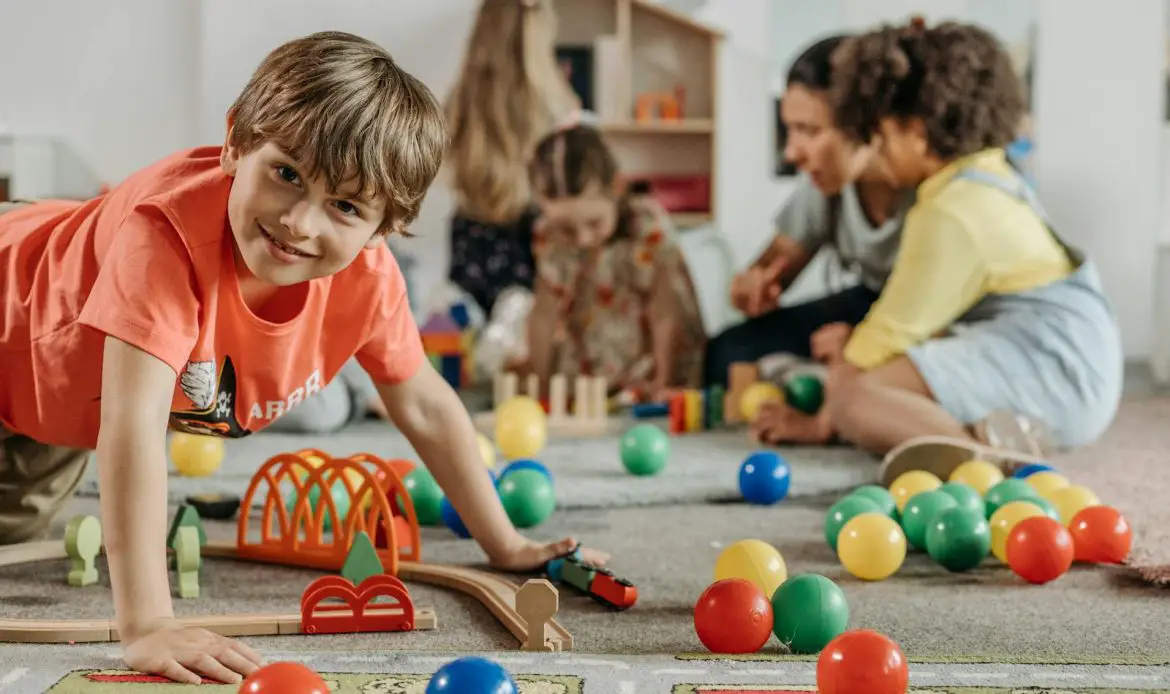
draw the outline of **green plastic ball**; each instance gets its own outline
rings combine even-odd
[[[1013,478],[1007,478],[988,489],[984,495],[984,516],[989,519],[998,508],[1013,501],[1022,500],[1032,501],[1040,497],[1033,487],[1023,479]]]
[[[805,414],[816,414],[823,405],[824,395],[824,389],[821,380],[811,374],[801,374],[789,379],[784,385],[785,402]]]
[[[904,507],[901,515],[903,530],[908,543],[915,549],[924,550],[926,531],[932,521],[942,512],[960,506],[956,499],[945,492],[937,490],[932,490],[917,494],[909,499]]]
[[[847,629],[850,615],[849,607],[844,592],[833,581],[822,575],[805,573],[790,577],[776,589],[771,600],[774,616],[773,632],[781,642],[787,645],[795,654],[816,654]]]
[[[982,514],[956,506],[938,514],[927,528],[925,540],[926,549],[930,557],[948,570],[954,572],[963,572],[978,566],[989,554],[991,546],[990,526]]]
[[[403,481],[412,503],[420,525],[432,526],[442,524],[441,503],[445,495],[442,489],[434,478],[429,469],[420,465],[410,472]]]
[[[837,546],[837,540],[842,527],[855,516],[861,513],[868,512],[885,513],[872,498],[861,495],[851,494],[840,499],[830,508],[825,518],[824,529],[826,541],[835,553]]]
[[[878,506],[881,511],[885,513],[893,519],[898,521],[898,512],[895,500],[888,490],[878,485],[871,484],[859,487],[850,493],[850,496],[859,495],[873,500]]]
[[[545,521],[555,509],[556,504],[553,486],[548,477],[539,471],[531,469],[514,470],[501,479],[498,488],[499,496],[506,513],[517,528],[531,528]]]
[[[668,434],[659,427],[652,424],[644,423],[631,428],[621,437],[620,448],[621,460],[625,468],[632,474],[639,476],[648,476],[657,474],[666,466],[670,453],[670,442]]]
[[[343,480],[337,479],[331,487],[331,493],[338,522],[343,524],[349,512],[351,498]],[[315,483],[308,488],[309,512],[315,519],[320,510],[322,521],[322,529],[329,532],[333,526],[333,517],[328,509],[322,509],[318,507],[321,497],[321,484]],[[286,510],[290,517],[296,512],[296,496],[291,494],[286,502]]]
[[[943,492],[949,495],[957,501],[959,506],[979,514],[984,513],[985,507],[983,497],[974,487],[962,482],[946,482],[937,490]]]

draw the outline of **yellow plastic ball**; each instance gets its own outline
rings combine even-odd
[[[764,403],[771,401],[783,401],[784,397],[780,388],[771,382],[759,381],[748,386],[742,393],[740,399],[740,413],[745,421],[752,422],[756,419],[760,408]]]
[[[494,445],[489,438],[480,433],[477,437],[480,454],[485,464],[489,468],[494,468],[496,463],[496,454]]]
[[[972,487],[981,495],[985,494],[990,488],[1004,479],[1004,475],[999,467],[989,462],[977,459],[972,459],[961,464],[954,470],[948,479],[949,482],[963,483]]]
[[[1071,485],[1070,480],[1059,473],[1052,471],[1043,471],[1028,476],[1025,480],[1036,492],[1041,498],[1051,501],[1052,494],[1057,490]]]
[[[1067,527],[1071,524],[1074,517],[1086,507],[1099,505],[1100,501],[1094,492],[1085,487],[1078,485],[1070,485],[1054,490],[1049,500],[1057,510],[1061,523]]]
[[[1023,500],[1010,502],[998,508],[992,515],[989,521],[991,540],[991,550],[993,555],[1003,563],[1007,564],[1006,549],[1006,542],[1014,526],[1020,521],[1030,517],[1046,515],[1044,510],[1036,504]]]
[[[911,470],[902,474],[891,483],[889,490],[894,499],[897,509],[900,513],[909,499],[922,492],[936,490],[943,484],[939,477],[925,470]]]
[[[529,396],[514,396],[497,407],[495,415],[495,440],[500,453],[508,460],[533,457],[541,451],[547,442],[547,416],[537,401]]]
[[[842,565],[849,573],[862,580],[873,581],[884,580],[897,572],[904,562],[907,552],[907,542],[902,528],[886,514],[875,512],[866,512],[853,517],[843,526],[838,537],[837,552]]]
[[[732,578],[740,578],[752,582],[770,599],[775,591],[787,578],[786,565],[778,550],[766,542],[756,539],[745,539],[730,545],[721,552],[715,564],[714,573],[714,581]]]
[[[173,432],[169,442],[169,454],[172,463],[179,474],[186,477],[206,477],[218,470],[224,457],[224,441],[220,438],[211,436],[191,434],[184,432]]]

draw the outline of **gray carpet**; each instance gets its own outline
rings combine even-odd
[[[913,555],[894,580],[863,584],[844,573],[823,539],[822,522],[826,504],[794,500],[764,509],[738,504],[562,511],[531,535],[549,540],[567,533],[614,553],[613,569],[639,586],[640,602],[626,613],[613,613],[587,598],[563,591],[560,620],[574,636],[578,653],[667,654],[702,651],[691,621],[693,603],[712,578],[713,565],[722,545],[753,536],[775,544],[785,558],[789,573],[818,572],[840,582],[852,609],[851,626],[880,629],[897,640],[910,658],[983,658],[993,661],[1047,660],[1061,662],[1153,659],[1170,661],[1170,604],[1161,590],[1149,588],[1116,569],[1082,568],[1047,586],[1026,586],[991,559],[983,568],[964,574],[949,574],[921,555]],[[351,636],[277,637],[248,639],[260,648],[299,651],[381,651],[513,650],[517,644],[484,607],[465,596],[413,583],[409,587],[417,604],[435,606],[440,624],[438,631]],[[295,611],[302,590],[319,572],[209,559],[202,573],[203,597],[175,602],[178,613]],[[103,565],[102,584],[84,589],[65,586],[66,562],[46,562],[0,569],[0,615],[29,618],[90,618],[110,615],[108,584]],[[476,564],[482,557],[473,541],[457,539],[444,529],[423,528],[423,558],[427,562]],[[212,523],[207,527],[212,538],[231,539],[233,526]],[[92,499],[77,499],[69,512],[97,512]],[[68,646],[49,646],[41,651],[45,657],[68,650]],[[765,651],[781,652],[774,638]],[[21,666],[6,662],[0,647],[0,666]]]
[[[743,460],[757,448],[741,430],[701,432],[672,437],[672,453],[666,468],[655,477],[637,477],[628,473],[620,462],[618,436],[550,440],[547,447],[537,458],[553,472],[558,506],[563,509],[609,508],[651,505],[715,502],[739,499],[738,470]],[[328,437],[264,432],[243,439],[227,441],[225,461],[214,475],[204,478],[187,478],[171,474],[169,496],[176,504],[191,494],[214,492],[243,496],[255,472],[272,456],[315,447],[338,457],[364,451],[386,458],[418,459],[408,441],[396,430],[382,422],[366,420]],[[778,449],[791,466],[791,498],[836,492],[875,480],[877,463],[873,457],[847,447],[797,447]],[[79,493],[96,497],[98,489],[96,465],[90,465]],[[254,504],[261,505],[265,496],[257,495]]]

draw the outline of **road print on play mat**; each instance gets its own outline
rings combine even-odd
[[[72,672],[48,690],[47,694],[151,694],[155,692],[173,692],[174,684],[162,678],[120,670],[86,670]],[[424,694],[431,675],[411,674],[375,674],[321,673],[332,694]],[[579,677],[551,675],[514,675],[522,694],[584,694],[584,681]],[[238,686],[206,682],[198,690],[202,692],[238,692]]]

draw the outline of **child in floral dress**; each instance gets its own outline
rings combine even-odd
[[[538,375],[543,388],[552,374],[564,374],[570,390],[577,375],[604,376],[611,393],[630,389],[649,399],[661,399],[673,388],[694,388],[700,386],[706,338],[695,289],[667,212],[650,197],[621,192],[617,163],[597,130],[579,125],[551,134],[539,143],[530,166],[531,185],[541,212],[532,242],[537,269],[534,303],[528,326],[528,368]]]

